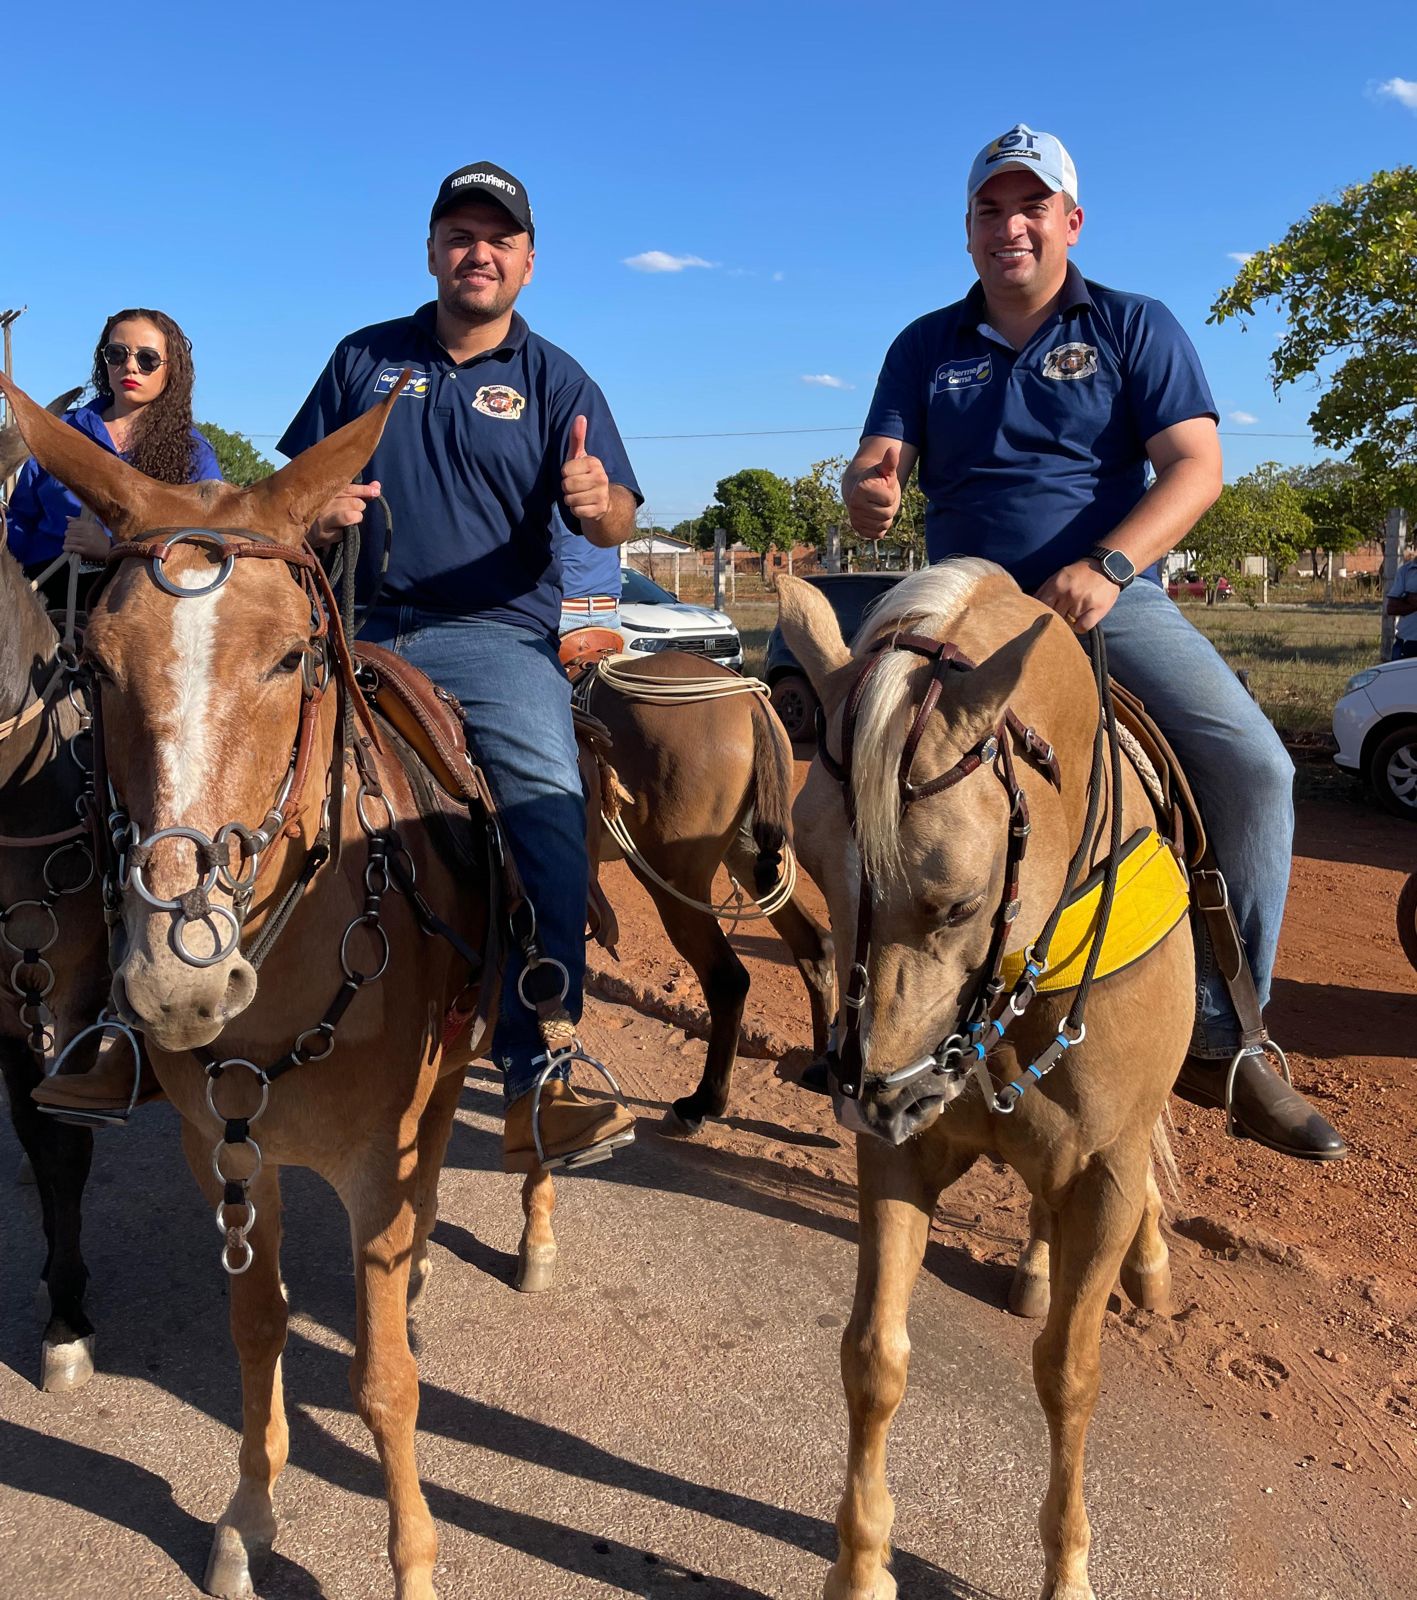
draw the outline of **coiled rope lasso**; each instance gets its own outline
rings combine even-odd
[[[602,659],[577,690],[577,703],[589,712],[595,683],[602,682],[626,698],[661,704],[688,704],[743,694],[770,696],[768,685],[758,679],[734,675],[721,678],[676,678],[625,672],[622,664],[639,660],[624,653]],[[739,923],[769,918],[783,908],[793,897],[797,881],[797,861],[791,845],[785,843],[782,873],[776,885],[761,898],[751,895],[730,872],[733,895],[717,904],[688,896],[656,872],[639,850],[618,811],[613,816],[602,809],[603,822],[627,858],[640,873],[678,901],[728,924],[731,932]]]

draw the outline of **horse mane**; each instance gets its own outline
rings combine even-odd
[[[856,840],[865,873],[880,883],[904,876],[904,862],[900,840],[901,802],[898,781],[899,764],[919,696],[912,691],[917,677],[930,672],[930,664],[912,652],[890,652],[873,673],[858,710],[852,762],[852,778],[856,817]],[[870,608],[851,648],[855,659],[864,658],[871,643],[885,634],[908,632],[943,640],[967,607],[971,596],[981,582],[1004,573],[995,563],[976,557],[957,557],[921,570],[898,583]]]

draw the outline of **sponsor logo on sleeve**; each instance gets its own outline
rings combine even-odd
[[[966,388],[986,385],[992,380],[992,356],[987,355],[967,360],[948,362],[940,366],[935,376],[934,391],[936,395]]]
[[[526,404],[525,398],[513,389],[504,385],[487,385],[478,389],[472,403],[475,409],[489,416],[505,420],[515,420],[520,418]]]
[[[1083,343],[1068,343],[1050,349],[1043,360],[1042,373],[1045,378],[1061,381],[1082,379],[1094,375],[1098,370],[1098,355],[1096,347]]]
[[[401,398],[424,398],[429,390],[429,376],[426,372],[412,371],[408,383],[402,391]],[[377,376],[374,391],[378,395],[388,394],[392,391],[400,376],[405,369],[401,366],[383,368]]]

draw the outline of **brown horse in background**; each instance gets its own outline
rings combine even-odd
[[[1098,1391],[1100,1322],[1116,1276],[1135,1303],[1156,1310],[1169,1296],[1169,1270],[1148,1146],[1185,1051],[1194,1012],[1194,956],[1185,918],[1148,952],[1090,992],[1084,1034],[1038,1082],[1025,1074],[1059,1036],[1072,994],[1040,993],[986,1059],[1002,1080],[1028,1082],[1028,1093],[982,1089],[970,1075],[932,1067],[981,992],[998,933],[1010,952],[1029,949],[1064,894],[1070,863],[1085,837],[1099,699],[1086,656],[1066,626],[987,561],[950,561],[902,581],[876,610],[851,651],[826,600],[810,584],[781,579],[781,630],[822,700],[828,733],[795,808],[797,848],[830,904],[861,1084],[840,1106],[858,1130],[859,1266],[853,1311],[841,1347],[850,1426],[846,1489],[838,1509],[839,1556],[826,1581],[826,1600],[892,1600],[897,1586],[887,1570],[893,1507],[883,1471],[887,1430],[904,1393],[908,1361],[907,1311],[938,1195],[984,1154],[1013,1166],[1033,1195],[1035,1241],[1019,1271],[1024,1278],[1049,1256],[1052,1303],[1034,1347],[1034,1377],[1051,1438],[1049,1486],[1039,1515],[1045,1559],[1044,1600],[1093,1600],[1087,1572],[1090,1531],[1083,1500],[1083,1445]],[[1106,784],[1095,839],[1107,841],[1112,807],[1120,802],[1122,838],[1153,825],[1151,805],[1130,766],[1122,767],[1120,791]],[[1025,857],[1012,883],[1005,842],[1021,816],[1032,824]],[[975,668],[951,671],[942,640]]]
[[[215,1531],[205,1586],[216,1596],[246,1596],[277,1532],[272,1492],[289,1448],[280,1367],[288,1316],[280,1274],[280,1167],[304,1164],[327,1178],[350,1214],[357,1313],[351,1390],[384,1465],[390,1520],[389,1548],[399,1600],[431,1600],[437,1540],[413,1458],[418,1376],[406,1331],[411,1270],[422,1276],[441,1166],[467,1063],[485,1038],[445,1050],[445,1018],[465,1009],[470,964],[452,943],[426,933],[407,883],[448,923],[464,950],[482,950],[488,903],[486,874],[458,875],[438,849],[403,766],[384,751],[367,719],[349,748],[341,736],[344,710],[364,718],[342,633],[303,536],[316,510],[368,460],[395,395],[253,488],[159,485],[58,423],[1,379],[34,455],[115,530],[114,575],[91,609],[84,650],[96,683],[96,758],[112,812],[102,864],[117,901],[112,999],[121,1016],[144,1030],[153,1067],[183,1121],[184,1152],[222,1228],[244,1402],[238,1486]],[[264,944],[277,908],[289,906],[289,924],[256,969],[246,952]],[[219,530],[186,540],[172,530]]]
[[[650,896],[675,949],[689,962],[700,982],[711,1021],[704,1071],[695,1092],[674,1101],[663,1131],[689,1135],[726,1111],[750,977],[712,910],[715,875],[722,864],[748,897],[768,897],[790,869],[793,756],[784,732],[763,695],[734,693],[685,700],[639,698],[657,682],[713,690],[743,682],[738,675],[698,655],[667,651],[647,661],[615,661],[614,677],[589,680],[581,700],[612,735],[608,758],[619,786],[620,817],[640,859],[629,858],[629,866]],[[796,891],[765,918],[788,945],[809,994],[815,1055],[825,1052],[834,994],[834,961],[830,935],[806,912]],[[625,857],[625,852],[596,816],[588,830],[593,865]]]

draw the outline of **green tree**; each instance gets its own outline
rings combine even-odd
[[[1312,465],[1291,469],[1285,477],[1300,494],[1302,508],[1313,524],[1309,547],[1312,576],[1320,577],[1320,555],[1341,555],[1383,537],[1386,511],[1391,499],[1391,489],[1386,480],[1376,480],[1366,475],[1353,463],[1331,459]]]
[[[1356,466],[1371,476],[1398,475],[1408,496],[1417,464],[1417,168],[1406,166],[1378,173],[1315,207],[1282,238],[1247,261],[1212,306],[1210,323],[1252,316],[1257,302],[1278,301],[1289,324],[1270,358],[1275,391],[1304,377],[1319,375],[1324,390],[1309,420],[1318,441],[1329,448],[1349,450]]]
[[[706,509],[704,521],[710,531],[722,526],[730,543],[740,541],[758,554],[764,574],[768,555],[774,549],[791,550],[797,528],[793,507],[792,485],[785,479],[766,469],[745,469],[718,481],[715,502]]]
[[[1219,580],[1223,577],[1251,599],[1254,586],[1244,571],[1247,556],[1263,557],[1271,567],[1281,570],[1294,562],[1300,549],[1306,546],[1313,525],[1304,511],[1299,491],[1285,479],[1282,467],[1269,461],[1222,490],[1220,496],[1195,526],[1185,544],[1207,589],[1207,603],[1212,603]]]
[[[240,487],[246,487],[271,474],[275,469],[272,463],[259,453],[249,438],[240,433],[229,431],[210,423],[196,423],[197,431],[205,437],[215,453],[223,477],[227,482]]]
[[[847,464],[847,457],[835,456],[813,463],[808,473],[793,480],[791,487],[793,513],[797,522],[797,535],[801,542],[815,546],[819,551],[826,546],[829,528],[834,525],[843,532],[847,527],[847,516],[840,494],[841,476]]]
[[[926,564],[925,545],[926,499],[919,485],[919,462],[917,461],[903,489],[900,510],[889,537],[905,554],[907,565],[912,569]]]

